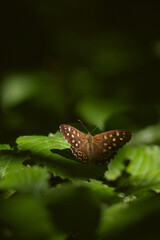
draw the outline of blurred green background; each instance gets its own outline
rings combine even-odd
[[[10,0],[1,2],[0,13],[1,30],[0,47],[1,58],[0,71],[0,93],[1,103],[0,110],[1,114],[0,121],[1,128],[0,137],[1,143],[12,143],[19,135],[45,134],[57,131],[60,124],[76,122],[80,118],[88,127],[98,126],[100,131],[123,128],[135,131],[142,129],[149,125],[158,124],[160,119],[159,95],[160,59],[159,3],[147,2],[109,1],[101,0],[75,1],[71,0],[65,1],[29,1]]]

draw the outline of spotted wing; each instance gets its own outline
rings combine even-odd
[[[86,162],[87,160],[87,143],[85,134],[84,134],[75,128],[71,126],[66,124],[62,124],[61,126],[60,124],[60,130],[63,135],[70,145],[71,147],[72,153],[79,159]]]
[[[114,131],[110,131],[95,135],[93,138],[93,154],[94,158],[93,161],[98,162],[100,161],[105,162],[109,161],[116,155],[119,148],[120,148],[130,140],[132,135],[130,131],[124,130],[112,130]]]

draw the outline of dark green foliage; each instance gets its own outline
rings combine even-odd
[[[150,225],[151,230],[156,234],[157,230],[152,224],[156,224],[154,218],[157,219],[160,208],[158,197],[160,190],[160,177],[159,154],[160,150],[159,146],[145,146],[147,145],[136,146],[132,145],[132,141],[119,151],[115,158],[111,162],[108,167],[104,165],[100,165],[86,164],[79,162],[69,153],[65,156],[66,152],[60,152],[64,149],[68,149],[69,145],[58,131],[55,135],[51,134],[47,137],[43,136],[31,136],[19,137],[17,140],[17,150],[12,149],[6,145],[1,145],[0,171],[1,175],[0,187],[1,191],[0,219],[1,223],[1,235],[3,239],[51,239],[109,239],[120,239],[120,235],[124,237],[133,239],[137,236],[133,229],[135,225],[140,233],[138,240],[144,235],[149,239],[149,229],[142,228],[144,224]],[[149,220],[152,219],[153,223]]]
[[[60,231],[65,232],[72,235],[78,235],[80,239],[95,239],[96,230],[98,226],[100,215],[100,206],[98,198],[95,193],[90,191],[89,188],[69,185],[70,186],[64,186],[58,189],[54,192],[52,194],[49,207],[52,214],[52,219],[56,226]]]

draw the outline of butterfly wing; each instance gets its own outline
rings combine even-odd
[[[65,138],[68,142],[70,144],[72,152],[77,158],[85,162],[91,161],[92,162],[98,162],[96,163],[103,162],[107,162],[114,157],[118,150],[120,148],[130,140],[132,135],[130,131],[124,130],[116,130],[110,131],[95,135],[93,138],[91,135],[91,141],[87,140],[85,134],[84,134],[75,128],[71,126],[66,124],[62,124],[61,126],[60,124],[60,130]]]
[[[104,161],[106,162],[113,158],[117,153],[118,149],[120,148],[130,140],[132,135],[130,131],[124,130],[114,130],[110,131],[95,135],[93,138],[93,157],[94,155],[93,161],[104,162]]]
[[[85,162],[86,162],[88,157],[87,156],[87,143],[85,134],[84,134],[75,128],[71,126],[66,124],[62,124],[61,126],[60,124],[60,130],[63,135],[70,145],[71,147],[72,153],[79,159]]]

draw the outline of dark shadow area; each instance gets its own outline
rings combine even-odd
[[[70,149],[61,149],[63,150],[57,149],[51,149],[50,151],[53,153],[55,153],[63,157],[71,159],[76,161],[76,158],[72,153]]]

